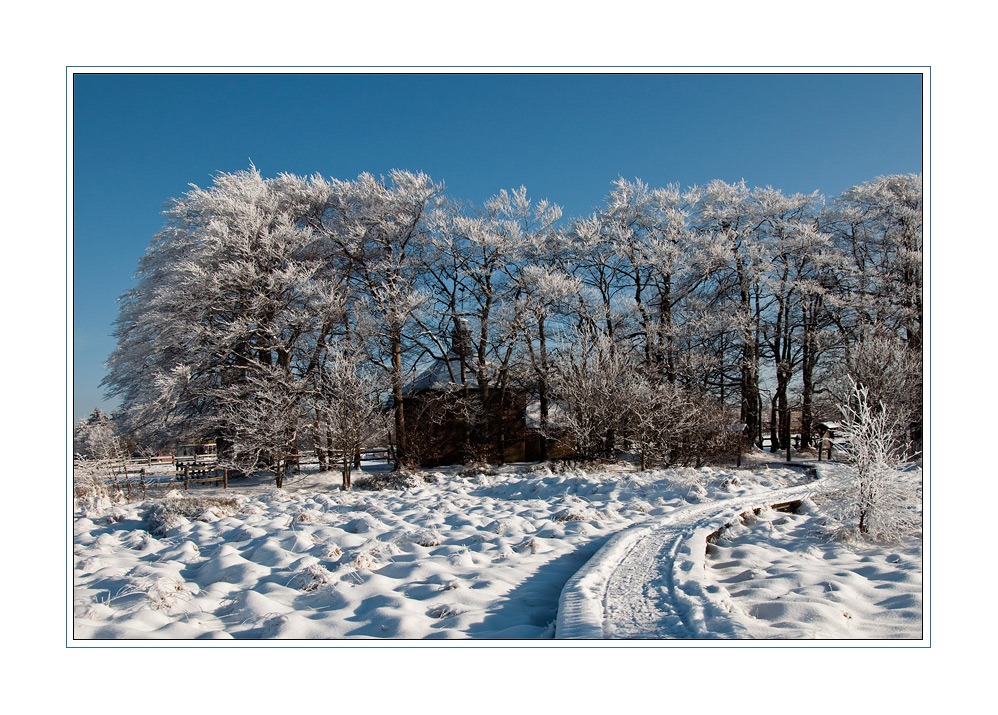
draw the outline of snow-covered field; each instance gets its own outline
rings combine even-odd
[[[455,469],[425,472],[402,489],[340,491],[336,472],[295,475],[278,491],[263,478],[232,482],[232,489],[177,490],[144,502],[81,505],[74,515],[73,637],[79,639],[316,638],[465,639],[541,639],[554,637],[561,589],[614,534],[639,524],[654,525],[690,506],[810,483],[803,470],[758,465],[750,469],[712,468],[636,472],[617,466],[595,473],[572,469],[556,472],[539,465],[519,465],[482,471]],[[921,636],[921,550],[917,543],[887,547],[837,541],[827,534],[819,508],[812,505],[801,514],[762,513],[750,523],[735,525],[707,550],[703,587],[728,599],[740,629],[731,633],[760,638],[917,638]]]
[[[901,639],[922,638],[922,556],[919,544],[910,542],[887,548],[859,542],[846,543],[825,538],[818,527],[822,516],[814,504],[806,504],[802,514],[787,514],[767,509],[751,514],[725,531],[717,542],[707,547],[707,583],[728,596],[732,617],[750,638]]]

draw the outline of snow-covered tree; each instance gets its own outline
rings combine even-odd
[[[504,427],[489,433],[506,390],[514,386],[536,390],[541,402],[540,432],[551,434],[550,408],[556,401],[585,455],[607,455],[636,444],[648,459],[673,460],[696,441],[691,433],[715,434],[726,404],[735,404],[753,442],[761,437],[763,389],[771,387],[773,444],[789,442],[791,408],[799,402],[806,436],[818,405],[847,374],[909,421],[910,441],[917,442],[921,409],[921,177],[892,175],[855,187],[820,212],[816,195],[793,195],[718,181],[685,190],[618,179],[600,208],[560,228],[561,208],[529,198],[525,188],[499,192],[473,213],[444,202],[443,187],[424,174],[404,171],[346,181],[284,174],[265,180],[253,166],[247,171],[217,174],[208,188],[193,187],[167,209],[165,225],[140,262],[136,285],[122,297],[106,387],[124,403],[118,422],[124,431],[161,444],[213,436],[225,460],[287,471],[301,439],[311,435],[324,468],[340,434],[350,433],[337,411],[343,401],[330,391],[344,354],[362,355],[374,372],[350,368],[391,395],[397,465],[409,458],[403,385],[426,359],[442,360],[463,390],[467,446],[478,427],[501,447]],[[458,359],[452,359],[448,335],[461,335]]]
[[[715,179],[702,189],[696,208],[697,229],[705,241],[705,253],[710,275],[707,302],[718,321],[717,329],[728,335],[722,342],[725,348],[737,350],[738,392],[740,399],[740,420],[747,425],[746,432],[755,441],[758,437],[762,426],[760,380],[760,325],[763,299],[761,279],[766,255],[758,232],[764,219],[758,210],[751,191],[743,181],[731,184]]]
[[[848,261],[848,292],[842,307],[849,310],[848,322],[859,334],[868,325],[891,326],[902,332],[905,339],[913,348],[921,349],[923,317],[922,296],[922,175],[909,174],[884,176],[847,190],[831,208],[829,221],[839,238]]]
[[[548,458],[550,436],[550,395],[553,365],[551,355],[551,334],[554,321],[559,314],[566,313],[577,300],[581,289],[578,280],[557,269],[532,264],[521,267],[517,279],[519,290],[515,305],[516,325],[522,333],[528,359],[532,381],[536,383],[536,390],[539,402],[539,431],[541,435],[540,456],[543,461]]]
[[[510,191],[502,190],[485,203],[485,216],[496,237],[504,239],[503,260],[498,267],[503,273],[493,303],[497,318],[494,342],[498,389],[502,394],[510,385],[514,368],[522,368],[523,379],[536,389],[540,405],[541,456],[546,459],[548,444],[546,435],[549,419],[548,388],[551,362],[547,358],[549,335],[556,308],[578,292],[576,286],[561,270],[564,253],[555,224],[562,215],[561,207],[545,199],[536,201],[530,198],[524,186]],[[520,339],[526,350],[525,360],[510,366]],[[500,441],[505,437],[500,430]]]
[[[350,346],[338,345],[332,352],[319,377],[316,397],[321,403],[325,412],[331,450],[338,457],[342,474],[342,487],[344,491],[351,489],[353,467],[366,440],[379,431],[380,426],[377,417],[382,408],[376,384],[369,372],[365,371],[363,356]]]
[[[405,355],[413,347],[412,334],[414,316],[426,302],[427,296],[422,288],[421,257],[429,244],[437,221],[435,213],[443,203],[443,187],[424,173],[393,170],[387,180],[365,173],[344,187],[329,237],[334,242],[355,296],[352,308],[355,329],[366,344],[368,358],[383,371],[390,384],[394,410],[396,465],[405,464],[407,456],[403,387],[411,362]]]
[[[635,390],[630,386],[636,376],[636,366],[632,358],[605,333],[584,325],[563,339],[564,349],[559,356],[551,380],[551,398],[560,408],[557,430],[566,432],[573,438],[577,454],[586,459],[614,457],[622,443],[627,416],[631,408],[628,400]]]
[[[114,418],[97,408],[89,417],[80,420],[74,428],[74,462],[73,477],[74,499],[79,504],[85,505],[88,510],[100,511],[110,505],[112,499],[121,497],[121,478],[126,472],[126,460],[129,455],[126,440],[118,435]]]
[[[674,382],[651,379],[637,375],[621,387],[627,391],[626,401],[628,405],[622,436],[629,448],[637,452],[642,470],[652,464],[698,466],[713,460],[730,457],[738,447],[739,433],[729,428],[733,420],[720,403],[705,393],[696,393]]]
[[[845,378],[837,380],[840,393],[851,394],[856,386],[866,391],[869,402],[875,405],[887,405],[901,429],[904,450],[908,456],[914,456],[921,452],[921,433],[923,402],[923,368],[921,351],[913,351],[907,341],[900,335],[891,331],[870,330],[862,341],[852,345],[848,355],[848,361],[839,368],[848,372]]]
[[[215,397],[219,404],[215,416],[220,431],[224,429],[231,447],[223,459],[244,471],[250,472],[260,469],[273,472],[277,489],[282,487],[291,467],[296,465],[298,460],[298,438],[304,422],[302,413],[309,382],[278,366],[266,366],[249,373],[244,381],[229,386]]]
[[[109,461],[120,461],[128,455],[124,440],[116,434],[113,418],[98,408],[88,417],[80,420],[74,428],[74,454],[87,459]]]
[[[264,180],[254,167],[248,171],[218,174],[208,189],[194,187],[166,210],[166,226],[154,239],[139,265],[137,285],[123,296],[115,333],[119,343],[109,359],[108,393],[122,397],[124,419],[131,430],[163,444],[210,435],[217,437],[224,457],[242,419],[232,406],[241,404],[233,395],[248,396],[265,380],[277,374],[300,377],[302,362],[309,359],[308,338],[322,324],[329,295],[313,280],[320,266],[308,251],[315,234],[301,219],[301,208],[281,189],[280,182]]]
[[[871,398],[876,402],[882,401],[906,421],[913,443],[919,441],[922,423],[923,298],[922,269],[922,180],[918,174],[884,176],[849,189],[822,215],[823,229],[833,235],[841,264],[837,280],[827,293],[828,315],[837,327],[842,348],[840,361],[828,370],[835,376],[851,375],[858,383],[871,391]]]
[[[817,204],[817,194],[784,195],[781,191],[768,187],[752,192],[755,211],[760,219],[759,234],[765,256],[761,278],[766,304],[760,315],[761,349],[771,359],[775,382],[772,392],[770,429],[772,450],[789,449],[791,436],[791,412],[790,383],[802,361],[804,344],[806,339],[805,313],[813,279],[826,265],[823,253],[828,247],[830,239],[812,226]]]
[[[909,534],[914,526],[919,523],[915,487],[900,470],[903,460],[903,423],[884,403],[871,400],[869,389],[850,379],[850,394],[842,409],[844,428],[841,434],[841,447],[855,471],[853,482],[849,486],[845,502],[846,516],[855,517],[859,533],[880,540],[896,540]]]
[[[650,375],[657,375],[674,383],[677,378],[677,329],[676,320],[678,307],[704,277],[694,256],[698,246],[697,236],[690,222],[692,205],[701,196],[697,190],[683,191],[675,184],[662,188],[652,188],[639,179],[631,181],[620,178],[615,183],[603,206],[590,220],[587,231],[594,232],[612,247],[616,258],[612,263],[613,279],[628,302],[635,327],[630,336],[637,346]]]

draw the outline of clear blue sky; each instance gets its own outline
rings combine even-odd
[[[187,190],[189,183],[207,186],[215,172],[245,169],[252,162],[267,178],[282,172],[352,178],[364,171],[382,175],[395,168],[425,171],[457,198],[480,203],[500,189],[526,185],[531,198],[547,198],[563,206],[567,217],[586,214],[600,203],[616,177],[640,178],[656,187],[674,182],[687,186],[719,179],[834,196],[851,186],[884,174],[922,171],[922,88],[920,75],[878,74],[360,74],[77,74],[73,80],[73,421],[100,406],[109,411],[117,405],[103,402],[99,383],[114,342],[110,335],[117,310],[116,299],[131,286],[138,260],[161,225],[163,203]]]

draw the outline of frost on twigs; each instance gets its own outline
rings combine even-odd
[[[921,470],[917,468],[905,469],[902,461],[903,447],[903,426],[888,406],[870,399],[868,389],[850,378],[851,390],[848,404],[842,407],[845,425],[840,446],[853,469],[839,481],[831,514],[844,526],[839,532],[844,535],[855,528],[862,537],[888,542],[900,540],[915,533],[921,526],[921,515],[919,502]]]

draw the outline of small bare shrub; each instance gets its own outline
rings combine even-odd
[[[236,500],[231,498],[195,497],[184,497],[176,499],[169,499],[151,506],[148,510],[145,517],[151,534],[159,536],[189,520],[212,520],[235,513],[238,505]]]
[[[291,581],[290,586],[304,592],[311,592],[316,590],[325,585],[333,583],[336,577],[320,564],[316,563],[310,565],[301,571],[295,574]]]
[[[352,485],[357,489],[379,491],[388,489],[399,490],[421,487],[434,480],[429,479],[418,473],[407,471],[398,471],[389,473],[366,475],[357,479]]]

